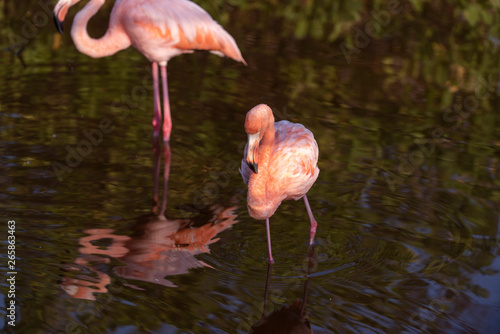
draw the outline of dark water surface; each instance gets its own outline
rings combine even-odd
[[[249,66],[206,53],[179,56],[169,63],[169,85],[173,124],[171,152],[153,151],[152,130],[153,101],[149,61],[132,48],[107,58],[92,59],[76,51],[68,32],[76,7],[71,10],[60,46],[52,22],[38,1],[0,3],[0,132],[1,294],[0,324],[4,332],[29,333],[247,333],[262,317],[268,266],[264,223],[250,218],[246,208],[246,188],[238,172],[246,136],[243,127],[245,113],[259,102],[272,106],[277,120],[300,122],[313,132],[320,146],[319,177],[307,196],[319,224],[314,251],[308,249],[308,218],[302,201],[283,203],[270,221],[276,264],[271,268],[267,296],[267,315],[307,296],[305,308],[314,333],[500,333],[500,231],[500,111],[498,3],[401,2],[398,13],[390,14],[387,2],[271,1],[266,3],[233,1],[199,2],[234,36]],[[15,220],[15,298],[8,297],[8,220]],[[155,203],[155,158],[162,168],[165,157],[172,157],[164,216],[151,213],[162,211],[164,169],[160,169]],[[92,35],[99,36],[106,28],[110,5],[92,21]],[[10,299],[16,302],[16,327],[6,325]],[[359,32],[376,27],[372,36]]]

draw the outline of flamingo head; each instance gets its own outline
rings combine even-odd
[[[246,160],[247,164],[252,171],[257,174],[258,172],[258,165],[259,157],[258,152],[260,140],[262,139],[265,132],[265,129],[270,121],[274,122],[271,108],[264,104],[259,104],[253,108],[247,113],[245,121],[245,130],[248,136],[248,141],[246,155]]]
[[[63,32],[63,24],[69,8],[79,2],[81,0],[59,0],[55,6],[53,11],[55,24],[58,31],[62,34]]]

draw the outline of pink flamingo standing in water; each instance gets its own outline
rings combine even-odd
[[[245,130],[248,135],[248,142],[240,171],[244,181],[248,186],[248,209],[251,216],[256,219],[266,219],[266,224],[269,258],[270,263],[274,262],[272,255],[270,234],[269,219],[277,209],[283,200],[292,199],[297,200],[303,197],[310,221],[310,245],[313,244],[317,225],[308,202],[306,194],[316,180],[319,174],[319,169],[317,165],[318,157],[318,146],[312,133],[301,124],[293,123],[286,121],[274,122],[273,112],[267,105],[261,104],[253,108],[247,113],[245,123]]]
[[[165,142],[169,142],[172,127],[168,94],[167,77],[166,67],[168,62],[172,57],[185,53],[191,53],[195,50],[208,50],[220,56],[227,56],[235,60],[246,64],[233,38],[199,6],[188,0],[116,0],[110,18],[108,30],[102,38],[96,39],[89,36],[87,30],[88,21],[95,15],[106,0],[90,0],[84,8],[75,16],[71,32],[74,44],[80,52],[94,58],[109,56],[132,45],[152,62],[152,69],[154,85],[154,113],[153,124],[155,141],[159,136],[161,121],[161,114],[158,72],[158,63],[161,69],[163,92],[163,138]],[[81,0],[59,0],[54,9],[54,17],[58,29],[62,34],[62,25],[69,8]]]

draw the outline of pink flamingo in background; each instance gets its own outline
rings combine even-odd
[[[308,202],[306,194],[316,180],[319,174],[319,169],[317,165],[318,157],[318,147],[312,132],[306,129],[303,125],[286,121],[274,122],[273,112],[267,105],[261,104],[253,108],[247,113],[245,123],[245,130],[248,135],[248,142],[240,171],[244,181],[248,186],[248,209],[251,216],[256,219],[266,219],[266,223],[269,257],[269,261],[273,263],[270,234],[269,219],[277,209],[283,200],[304,198],[305,204],[310,221],[310,246],[313,243],[317,225]]]
[[[158,74],[158,63],[161,69],[163,92],[163,138],[165,142],[169,141],[172,126],[168,93],[166,66],[168,62],[172,57],[185,53],[191,53],[195,50],[208,50],[220,56],[227,56],[235,60],[246,64],[233,38],[199,6],[188,0],[117,0],[113,7],[107,32],[99,39],[95,39],[89,36],[87,30],[88,21],[95,15],[106,0],[90,0],[84,8],[75,16],[71,32],[74,44],[80,52],[94,58],[109,56],[132,45],[152,62],[152,69],[154,85],[154,112],[153,125],[155,142],[159,135],[161,123],[161,113]],[[81,0],[59,0],[54,9],[54,17],[58,29],[62,34],[62,25],[69,8]]]

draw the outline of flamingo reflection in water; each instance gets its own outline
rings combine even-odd
[[[169,146],[165,144],[163,152],[165,157],[163,195],[160,206],[158,200],[160,155],[159,150],[155,150],[155,174],[154,203],[153,212],[139,218],[132,236],[116,235],[112,229],[89,229],[85,231],[88,235],[78,239],[81,246],[79,250],[81,255],[70,265],[66,265],[66,270],[71,272],[84,271],[96,273],[93,277],[85,274],[75,275],[66,274],[61,283],[61,287],[70,295],[75,298],[95,300],[94,294],[108,292],[106,287],[111,281],[110,276],[96,268],[98,264],[106,264],[110,262],[110,258],[116,258],[125,265],[114,268],[114,272],[122,278],[154,283],[170,287],[177,286],[165,277],[188,273],[191,268],[211,267],[204,262],[197,259],[196,255],[210,252],[209,245],[219,240],[216,235],[237,223],[236,216],[233,212],[237,206],[226,207],[216,204],[209,207],[207,214],[211,214],[212,218],[201,224],[189,219],[169,219],[164,215],[166,208],[166,195],[171,155]],[[130,287],[137,288],[134,284],[126,284]]]
[[[305,309],[307,298],[308,288],[312,272],[315,265],[316,257],[313,245],[309,247],[308,259],[309,257],[308,273],[307,278],[304,284],[303,296],[302,300],[297,298],[291,306],[284,305],[279,309],[267,315],[268,293],[270,282],[270,274],[273,263],[268,263],[268,267],[265,290],[264,297],[264,309],[261,319],[251,327],[250,334],[290,334],[288,333],[300,334],[313,333],[309,320],[309,316]]]

